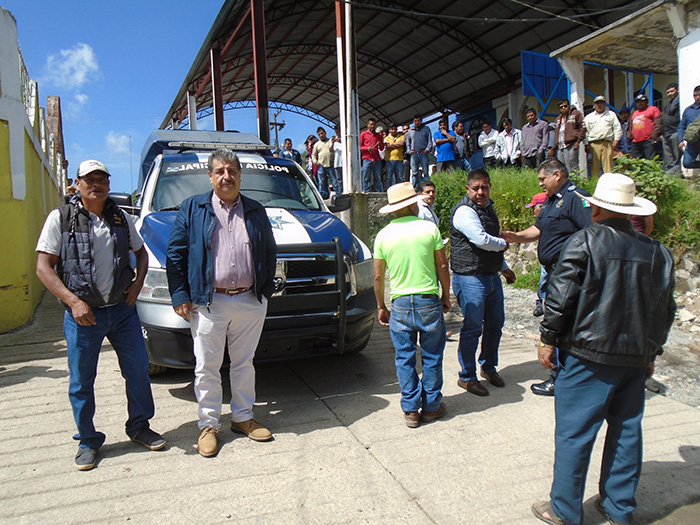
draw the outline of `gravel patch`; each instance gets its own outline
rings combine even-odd
[[[696,316],[689,319],[687,314],[683,314],[684,321],[678,315],[665,346],[663,355],[657,358],[654,377],[647,384],[648,389],[696,408],[700,409],[700,332],[697,321],[700,317],[700,301],[695,294],[676,295],[679,306],[683,306],[685,311],[690,310]],[[506,319],[504,330],[505,335],[523,338],[525,345],[531,344],[534,357],[539,334],[539,324],[542,318],[537,318],[532,315],[535,307],[536,292],[529,290],[519,289],[504,284]],[[461,310],[453,297],[453,307],[447,328],[458,332],[461,321]]]

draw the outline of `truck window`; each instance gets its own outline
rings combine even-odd
[[[319,201],[306,178],[295,165],[289,164],[282,165],[247,162],[242,160],[241,193],[258,201],[266,207],[276,207],[294,210],[303,210],[318,211],[322,209]],[[158,211],[177,209],[185,198],[212,190],[205,162],[184,163],[180,162],[165,162],[162,167],[153,198],[153,210]]]

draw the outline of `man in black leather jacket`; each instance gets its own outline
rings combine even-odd
[[[535,502],[533,511],[537,517],[549,523],[582,524],[582,505],[586,474],[596,436],[604,420],[608,423],[599,487],[601,491],[595,505],[613,523],[629,523],[636,504],[634,496],[641,472],[642,458],[641,421],[643,417],[645,381],[653,372],[655,357],[661,353],[675,315],[673,263],[672,253],[658,242],[636,231],[629,220],[629,215],[651,215],[657,207],[648,200],[635,196],[635,182],[622,174],[605,174],[600,178],[593,197],[580,196],[592,205],[593,225],[572,235],[563,248],[548,287],[538,357],[545,368],[551,368],[555,347],[559,348],[560,370],[555,398],[555,466],[550,502]]]

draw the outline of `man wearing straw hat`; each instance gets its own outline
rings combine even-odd
[[[630,215],[646,216],[655,213],[656,207],[651,201],[635,196],[635,183],[630,177],[607,172],[600,177],[593,197],[578,194],[592,205],[592,225],[573,234],[564,246],[548,287],[537,358],[545,368],[551,368],[555,347],[559,348],[560,369],[555,400],[555,454],[554,475],[549,502],[536,502],[531,508],[539,519],[552,524],[579,524],[583,522],[583,502],[586,474],[597,432],[605,420],[608,426],[603,455],[596,508],[612,523],[629,523],[636,505],[634,496],[642,468],[642,422],[645,394],[645,379],[653,374],[655,357],[661,353],[675,315],[673,263],[672,253],[657,241],[636,231],[629,219]]]
[[[410,181],[392,185],[387,191],[388,204],[379,210],[382,214],[394,213],[395,218],[377,234],[374,247],[374,289],[378,307],[378,318],[381,325],[390,327],[391,338],[395,348],[395,361],[401,392],[401,405],[408,428],[417,428],[421,421],[428,422],[444,416],[447,410],[442,400],[442,387],[443,383],[442,364],[446,335],[444,314],[450,310],[449,287],[449,274],[443,242],[439,231],[434,223],[418,218],[418,202],[423,196],[416,193]],[[384,280],[387,269],[391,285],[391,313],[387,308],[384,297]],[[422,369],[422,379],[416,370],[418,334],[420,337]]]

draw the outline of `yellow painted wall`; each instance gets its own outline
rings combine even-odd
[[[38,303],[44,288],[35,274],[36,262],[35,246],[45,218],[44,201],[48,202],[46,212],[60,204],[60,193],[44,168],[32,141],[25,131],[24,138],[24,152],[26,195],[25,200],[17,200],[13,198],[10,162],[10,143],[9,126],[7,121],[0,121],[0,213],[3,223],[0,233],[0,246],[5,251],[0,260],[0,333],[17,328],[30,320]]]

